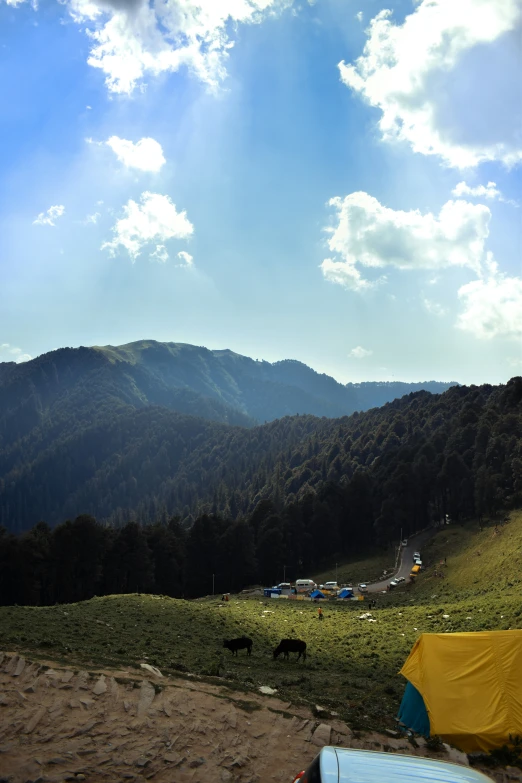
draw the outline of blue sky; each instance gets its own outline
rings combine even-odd
[[[265,360],[296,358],[345,382],[365,380],[457,380],[464,383],[503,382],[522,371],[522,166],[521,0],[395,0],[155,0],[0,0],[0,90],[3,128],[0,161],[0,361],[23,361],[62,346],[117,344],[148,338],[224,348]]]

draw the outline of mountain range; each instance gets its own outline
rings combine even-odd
[[[180,343],[161,343],[149,340],[126,345],[56,350],[22,364],[0,363],[0,523],[18,531],[43,518],[53,524],[67,516],[89,511],[108,519],[123,509],[135,508],[154,492],[153,485],[175,481],[177,488],[169,506],[182,504],[187,514],[203,492],[201,468],[222,445],[236,437],[237,428],[257,431],[248,448],[250,456],[259,448],[265,458],[271,441],[289,449],[299,440],[294,433],[285,440],[283,424],[274,440],[274,427],[263,428],[258,425],[287,417],[306,414],[330,420],[387,403],[397,396],[419,391],[444,392],[451,384],[433,382],[414,384],[388,383],[343,384],[294,360],[275,362],[257,361],[228,350],[214,350]],[[188,479],[180,469],[190,463],[195,471]],[[320,421],[306,426],[310,431],[320,426]]]

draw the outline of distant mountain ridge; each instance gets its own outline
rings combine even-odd
[[[45,423],[65,410],[76,416],[89,415],[93,407],[118,410],[126,408],[138,409],[153,405],[223,423],[241,426],[249,426],[296,414],[309,414],[334,418],[382,405],[414,391],[424,390],[440,394],[455,383],[428,382],[424,383],[378,383],[342,384],[326,374],[320,374],[297,360],[284,360],[273,363],[251,359],[228,350],[214,350],[182,343],[162,343],[152,340],[144,340],[120,346],[65,348],[50,352],[24,364],[0,363],[0,443],[15,440],[29,433],[33,427]]]
[[[425,390],[439,394],[457,383],[429,381],[409,384],[400,382],[387,383],[381,382],[343,385],[328,375],[319,373],[298,360],[284,360],[272,363],[252,359],[229,350],[214,350],[181,343],[160,343],[149,339],[117,347],[107,346],[94,348],[116,364],[120,362],[144,368],[155,378],[170,387],[187,388],[206,397],[218,399],[260,422],[273,420],[288,415],[308,413],[319,416],[337,417],[384,404],[414,391]]]

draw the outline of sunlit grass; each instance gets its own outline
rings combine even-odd
[[[23,607],[0,607],[0,644],[3,649],[19,649],[31,654],[62,660],[79,667],[139,667],[140,662],[150,662],[165,673],[189,673],[210,677],[246,690],[268,685],[278,689],[278,695],[291,702],[327,705],[355,726],[379,728],[392,727],[405,684],[398,671],[421,632],[479,631],[522,627],[522,606],[520,590],[520,554],[522,542],[522,513],[517,513],[497,534],[493,525],[482,531],[447,527],[422,551],[428,569],[413,587],[402,586],[392,593],[379,596],[379,606],[373,613],[376,623],[358,618],[367,608],[367,601],[323,602],[324,621],[318,621],[317,604],[301,601],[233,598],[226,605],[217,600],[186,601],[147,595],[109,596],[77,604],[43,608]],[[309,645],[307,663],[271,659],[274,646],[284,637],[302,638]],[[251,659],[241,650],[237,658],[222,648],[223,639],[247,634],[255,642]],[[436,564],[447,556],[446,579],[433,576]]]

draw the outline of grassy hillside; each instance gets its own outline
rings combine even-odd
[[[360,618],[366,602],[324,603],[324,621],[317,619],[317,606],[312,603],[236,597],[226,604],[216,599],[186,601],[147,595],[111,596],[77,604],[41,608],[23,607],[0,607],[0,647],[68,661],[69,665],[105,665],[138,667],[140,662],[150,662],[166,673],[188,672],[207,677],[220,676],[220,681],[249,690],[265,684],[277,688],[279,695],[290,701],[324,705],[336,711],[355,727],[385,728],[393,725],[404,687],[404,679],[397,674],[419,633],[522,628],[519,551],[522,540],[522,512],[516,512],[497,534],[493,525],[474,533],[472,528],[441,530],[422,555],[433,563],[415,586],[397,589],[393,594],[379,596],[379,606],[373,613],[374,623]],[[309,654],[306,663],[272,659],[271,652],[281,637],[296,637],[306,640]],[[255,642],[251,659],[242,651],[236,659],[222,647],[223,637],[249,635]],[[433,576],[434,562],[447,557],[446,579]],[[372,565],[366,561],[363,572],[369,573]]]
[[[337,577],[338,584],[357,584],[363,582],[369,582],[376,581],[380,578],[384,571],[390,572],[393,570],[395,562],[395,551],[391,547],[382,553],[364,558],[344,560],[337,563],[337,568],[335,563],[310,577],[318,584],[323,584],[327,581],[335,580]]]
[[[460,525],[451,525],[440,530],[422,550],[422,557],[425,568],[413,589],[404,586],[393,593],[393,602],[410,601],[413,596],[416,603],[432,601],[433,597],[455,600],[472,599],[482,596],[494,603],[501,597],[520,596],[522,580],[522,511],[514,511],[509,514],[508,521],[485,522],[481,525],[476,521]]]

